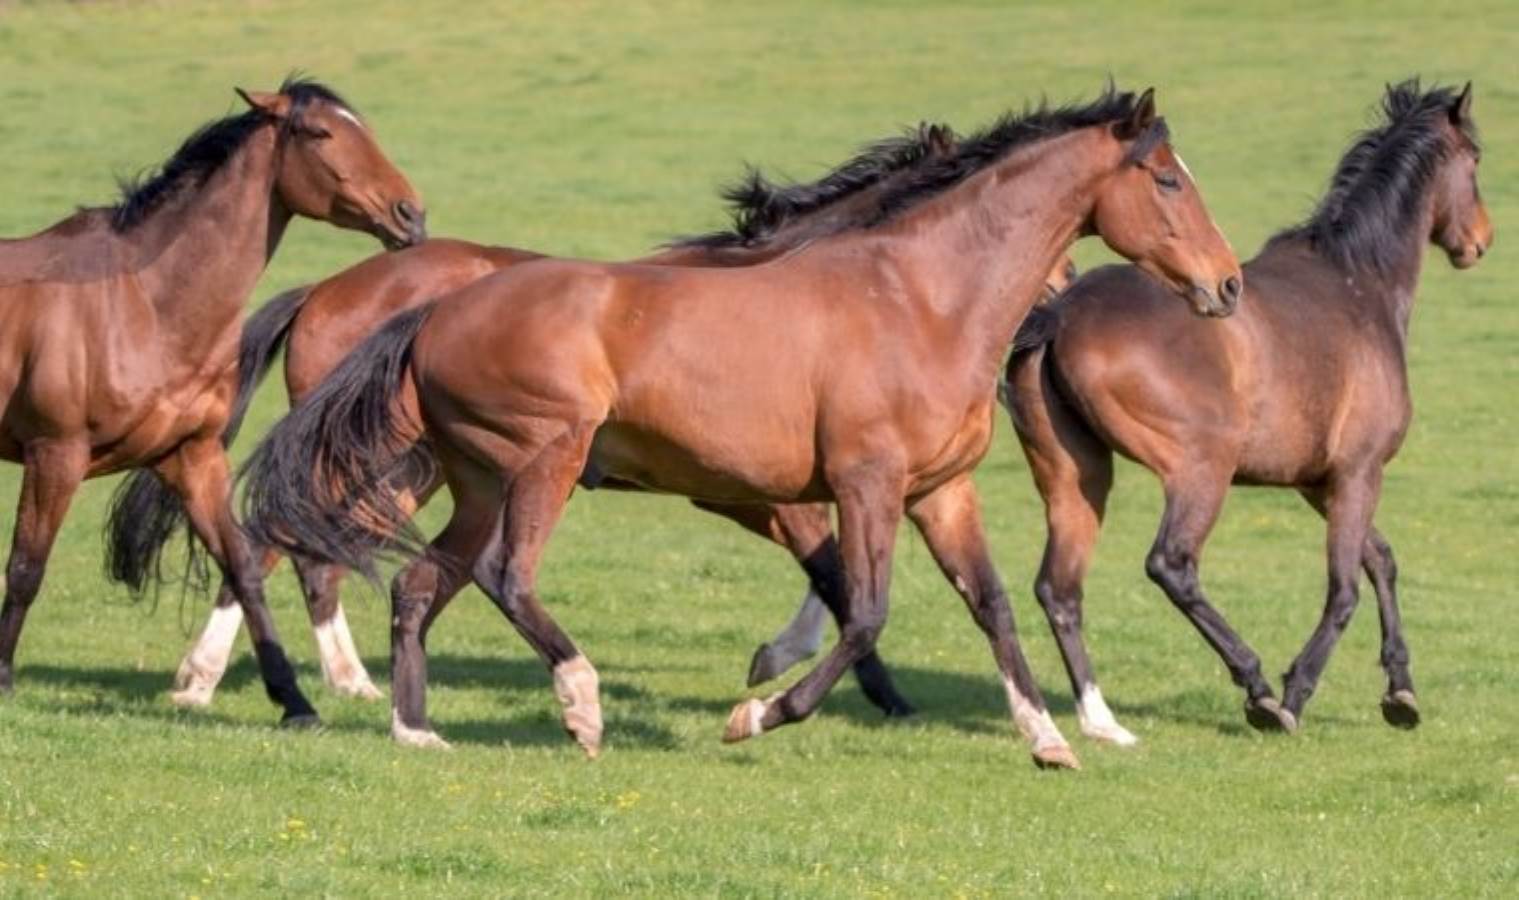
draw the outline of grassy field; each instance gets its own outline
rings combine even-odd
[[[1151,85],[1216,216],[1242,255],[1307,210],[1385,82],[1411,75],[1476,82],[1485,194],[1501,235],[1495,253],[1473,272],[1455,273],[1433,255],[1413,324],[1414,429],[1389,476],[1379,521],[1400,555],[1405,616],[1426,723],[1411,734],[1381,724],[1374,604],[1363,603],[1296,738],[1261,737],[1243,726],[1239,697],[1220,664],[1143,575],[1141,561],[1158,518],[1158,493],[1149,475],[1125,466],[1088,594],[1089,640],[1111,704],[1142,743],[1125,751],[1080,740],[1054,646],[1028,590],[1043,538],[1038,502],[1006,423],[979,474],[993,540],[1037,672],[1087,768],[1078,774],[1039,774],[1011,730],[986,645],[916,538],[903,533],[883,653],[923,712],[905,724],[880,721],[847,680],[813,721],[734,748],[717,741],[754,645],[788,617],[804,585],[783,555],[673,500],[577,495],[543,568],[545,598],[602,671],[609,752],[591,764],[561,735],[546,673],[480,594],[460,598],[433,634],[432,715],[453,753],[406,752],[388,742],[388,709],[323,692],[294,579],[282,568],[268,585],[288,645],[330,727],[318,735],[280,733],[245,652],[209,713],[173,710],[165,688],[207,601],[166,591],[157,604],[135,604],[101,577],[100,525],[112,482],[91,483],[74,505],[20,653],[17,694],[0,703],[0,894],[241,895],[509,894],[1386,896],[1514,895],[1519,887],[1519,604],[1519,479],[1514,229],[1519,206],[1518,7],[1505,2],[1321,4],[1170,3],[1036,4],[593,3],[477,4],[331,0],[323,3],[0,4],[0,234],[23,235],[112,194],[113,177],[160,161],[193,126],[233,108],[233,85],[264,89],[299,67],[345,91],[429,200],[432,232],[572,254],[631,257],[664,237],[721,223],[712,190],[749,160],[807,178],[865,141],[926,118],[970,128],[1028,99],[1090,96],[1110,72],[1125,86]],[[1275,673],[1283,670],[1317,620],[1323,589],[1322,526],[1294,495],[1244,490],[1232,497],[1205,559],[1205,584]],[[370,239],[303,222],[292,229],[257,298],[338,269],[376,250]],[[373,673],[386,674],[387,605],[355,585],[348,610]],[[282,390],[267,385],[239,453],[282,412]],[[0,469],[0,522],[9,533],[19,468]]]

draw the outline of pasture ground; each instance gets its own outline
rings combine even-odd
[[[278,733],[245,647],[211,712],[176,712],[165,699],[170,675],[207,608],[201,596],[136,605],[101,577],[100,525],[112,481],[90,484],[76,502],[21,649],[17,694],[0,702],[0,894],[373,895],[415,890],[467,894],[1390,896],[1513,895],[1519,882],[1519,611],[1514,591],[1519,525],[1517,241],[1519,237],[1519,8],[1508,2],[1320,4],[1034,4],[592,3],[276,2],[0,4],[0,234],[23,235],[112,194],[112,177],[160,161],[191,128],[233,107],[232,85],[266,88],[297,67],[349,94],[428,198],[433,233],[612,259],[723,221],[713,190],[749,161],[808,178],[867,140],[928,118],[970,129],[1028,98],[1090,96],[1110,71],[1126,86],[1158,85],[1158,101],[1217,218],[1243,255],[1307,210],[1385,82],[1416,73],[1450,82],[1473,78],[1487,150],[1482,180],[1500,240],[1479,269],[1458,275],[1432,254],[1412,329],[1415,426],[1389,476],[1379,521],[1400,555],[1404,610],[1427,724],[1407,734],[1381,724],[1374,605],[1363,603],[1296,738],[1262,737],[1243,727],[1239,695],[1214,657],[1143,576],[1141,561],[1159,514],[1154,480],[1125,465],[1088,593],[1089,637],[1107,695],[1141,746],[1121,751],[1080,739],[1054,646],[1028,590],[1043,540],[1041,511],[1006,422],[979,474],[994,544],[1035,667],[1086,768],[1078,774],[1037,773],[1013,734],[985,644],[916,537],[903,532],[883,653],[923,712],[908,723],[882,722],[846,680],[815,720],[734,748],[717,741],[754,646],[790,615],[803,583],[783,555],[674,500],[578,494],[543,569],[545,599],[601,669],[609,752],[591,764],[561,735],[546,673],[480,594],[462,596],[433,634],[432,712],[453,753],[408,752],[388,742],[386,705],[339,699],[322,689],[294,580],[283,567],[268,585],[284,636],[329,727],[320,735]],[[1294,495],[1238,491],[1205,556],[1205,585],[1275,672],[1283,670],[1318,617],[1324,568],[1320,522]],[[376,251],[370,239],[303,223],[293,228],[253,302]],[[386,674],[387,605],[355,584],[349,614],[375,675]],[[283,392],[266,385],[238,454],[280,414]],[[19,469],[0,469],[0,522],[9,533]],[[1107,258],[1084,244],[1084,266]]]

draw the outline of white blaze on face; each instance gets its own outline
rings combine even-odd
[[[335,107],[335,112],[339,117],[347,119],[363,130],[365,127],[363,123],[354,113],[347,109],[342,107]]]
[[[1173,155],[1181,171],[1186,174],[1187,178],[1195,183],[1195,179],[1192,174],[1191,171],[1181,156],[1173,151]]]

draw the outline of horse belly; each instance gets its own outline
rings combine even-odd
[[[690,435],[675,434],[631,423],[609,422],[598,429],[592,444],[585,482],[592,484],[605,477],[630,481],[648,490],[718,501],[779,501],[827,499],[817,471],[811,446],[801,446],[796,441],[756,440],[747,435],[715,429],[694,441]]]

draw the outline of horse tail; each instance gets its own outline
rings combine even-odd
[[[431,303],[397,314],[349,354],[323,382],[270,431],[240,471],[239,480],[247,482],[242,504],[245,525],[254,539],[296,554],[355,569],[377,582],[376,554],[385,550],[419,554],[424,543],[390,486],[436,477],[436,457],[421,435],[420,417],[406,394],[413,341],[434,307]]]
[[[134,597],[142,596],[149,584],[161,585],[170,581],[163,570],[163,551],[176,532],[188,524],[181,497],[151,469],[136,469],[121,481],[112,497],[106,522],[105,573],[110,580],[127,586]],[[272,365],[273,359],[289,333],[290,326],[312,289],[308,284],[282,293],[265,303],[243,326],[238,358],[238,385],[229,420],[220,437],[224,446],[230,446],[241,427],[254,392]],[[209,568],[206,548],[188,527],[185,583],[202,588],[209,584]]]
[[[243,326],[238,358],[238,385],[230,416],[222,435],[222,445],[230,447],[240,430],[256,389],[271,368],[276,354],[289,336],[291,326],[309,296],[314,285],[304,285],[286,291],[268,300]]]
[[[1040,351],[1054,339],[1058,328],[1059,320],[1058,308],[1041,304],[1031,308],[1015,334],[1003,379],[998,385],[998,400],[1011,411],[1013,385],[1017,383],[1017,375],[1025,366],[1038,364],[1045,354]]]

